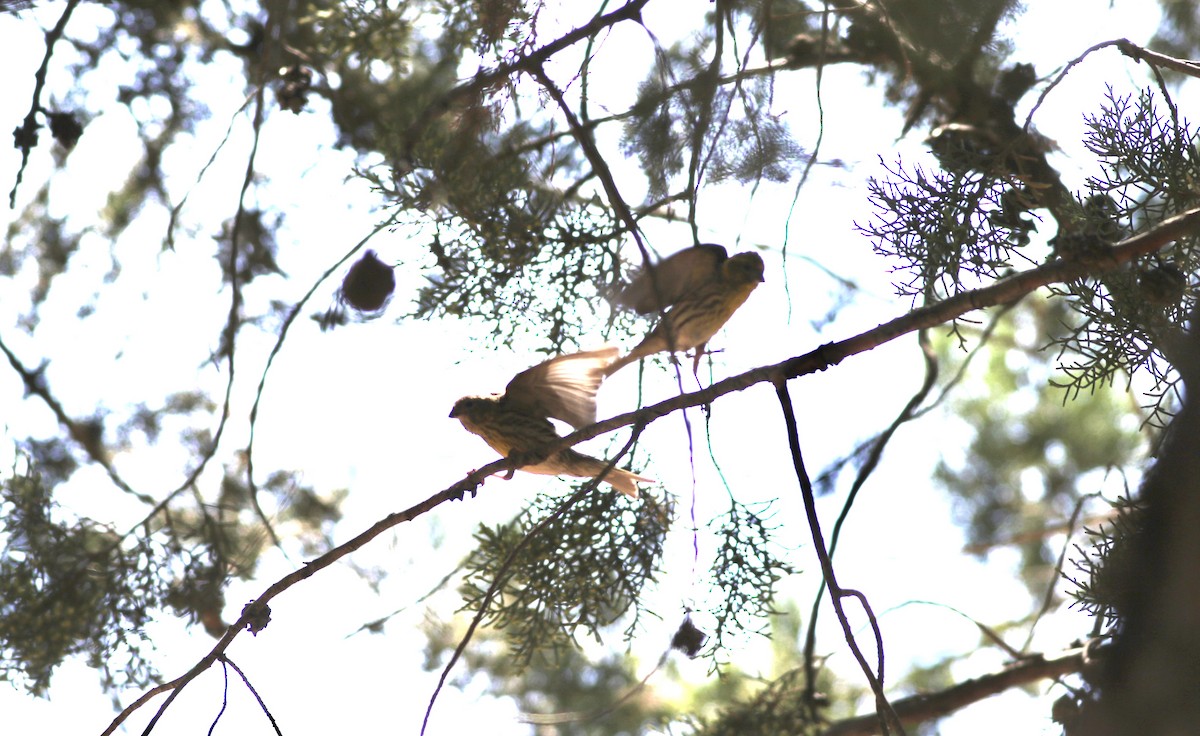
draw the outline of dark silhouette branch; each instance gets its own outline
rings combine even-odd
[[[260,707],[271,723],[273,729],[278,736],[282,736],[282,733],[276,721],[257,690],[252,684],[247,676],[241,668],[236,665],[232,660],[222,655],[221,660],[222,664],[232,668],[237,673]]]
[[[16,146],[21,152],[21,163],[16,174],[15,181],[9,195],[10,209],[15,209],[17,192],[23,179],[31,151],[36,144],[39,125],[36,118],[38,112],[43,111],[40,101],[55,43],[60,40],[65,30],[66,25],[81,0],[68,0],[55,26],[45,34],[46,48],[41,64],[34,75],[34,87],[30,108],[21,125],[14,132]]]
[[[841,587],[838,582],[820,526],[812,484],[804,465],[798,435],[798,426],[786,381],[780,381],[776,383],[777,396],[784,416],[787,437],[795,471],[801,490],[806,515],[813,542],[814,550],[819,560],[823,580],[830,593],[831,601],[848,646],[867,679],[875,696],[876,710],[875,719],[884,734],[889,734],[893,726],[899,734],[904,734],[903,726],[887,699],[883,689],[884,679],[884,648],[878,623],[864,595],[858,591]],[[877,670],[873,671],[858,644],[842,603],[844,597],[856,597],[869,619],[876,644]]]
[[[1132,43],[1127,39],[1116,39],[1095,44],[1073,59],[1058,73],[1053,81],[1043,89],[1027,116],[1023,129],[1028,131],[1033,117],[1051,91],[1060,84],[1070,71],[1094,52],[1108,48],[1115,48],[1125,55],[1139,62],[1146,62],[1156,73],[1164,68],[1189,76],[1200,78],[1200,62],[1174,58],[1144,48]],[[1160,78],[1160,87],[1164,87]]]
[[[1088,660],[1083,646],[1054,655],[1035,655],[1023,658],[998,672],[965,681],[947,689],[932,693],[913,696],[893,701],[892,706],[898,716],[910,725],[946,716],[962,708],[1012,688],[1049,678],[1056,678],[1080,671]],[[870,736],[879,733],[877,715],[871,714],[835,722],[821,736]]]
[[[926,329],[917,332],[925,366],[925,374],[921,385],[889,426],[872,440],[866,457],[859,469],[848,493],[840,513],[834,524],[829,544],[829,554],[831,558],[836,552],[841,530],[856,499],[859,492],[878,465],[889,442],[901,425],[915,418],[919,409],[933,389],[939,374],[937,357],[929,341]],[[827,588],[823,579],[812,605],[805,639],[804,656],[807,677],[806,692],[810,698],[815,699],[816,695],[815,661],[816,625],[819,618],[820,603]]]
[[[610,13],[594,17],[590,22],[576,28],[548,44],[521,56],[511,62],[501,64],[490,70],[480,70],[475,76],[446,92],[435,104],[431,104],[410,126],[406,132],[407,157],[411,162],[417,143],[429,125],[441,115],[446,113],[459,101],[479,94],[521,72],[533,75],[554,55],[578,42],[591,37],[604,29],[626,20],[640,20],[640,11],[650,0],[631,0],[624,5]]]

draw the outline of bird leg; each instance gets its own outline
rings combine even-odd
[[[698,370],[700,361],[707,352],[706,347],[707,343],[702,343],[695,348],[693,363],[693,374],[699,384]],[[720,351],[711,351],[715,353]]]
[[[535,465],[545,460],[548,455],[544,450],[538,449],[533,450],[513,451],[506,458],[515,463],[517,467],[509,468],[504,476],[504,480],[511,480],[519,466]]]

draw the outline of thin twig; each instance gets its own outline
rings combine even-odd
[[[253,133],[252,144],[239,196],[238,205],[230,235],[230,253],[229,270],[230,288],[232,293],[230,309],[223,340],[228,354],[227,364],[229,373],[221,422],[210,448],[215,451],[229,415],[231,393],[235,375],[235,347],[236,337],[241,321],[240,313],[242,304],[241,285],[238,281],[238,266],[240,227],[246,212],[246,195],[254,179],[255,163],[260,142],[265,106],[265,85],[259,84],[255,97],[255,111],[252,127]],[[251,492],[249,496],[253,510],[262,522],[274,546],[282,549],[281,543],[270,521],[260,504],[256,493]]]
[[[230,659],[224,655],[221,656],[222,663],[232,667],[242,680],[259,705],[262,710],[269,720],[275,732],[278,736],[282,736],[281,731],[276,721],[260,695],[249,680],[245,673]]]
[[[34,87],[30,108],[20,127],[14,133],[22,158],[20,166],[16,174],[15,181],[9,195],[10,209],[15,209],[16,196],[28,163],[29,157],[36,140],[39,127],[36,118],[38,111],[43,111],[40,101],[55,43],[61,39],[71,15],[79,4],[81,0],[68,0],[61,15],[53,28],[46,33],[46,49],[41,63],[34,75]]]
[[[228,672],[228,661],[223,657],[221,658],[222,666],[223,682],[221,707],[211,723],[207,732],[208,736],[212,736],[214,730],[227,709],[228,705],[228,687],[229,683]]]
[[[154,498],[131,487],[116,470],[108,456],[108,452],[101,437],[97,437],[86,421],[80,422],[69,416],[63,406],[51,392],[44,376],[44,365],[37,369],[29,369],[23,363],[1,338],[0,349],[24,384],[27,395],[34,395],[41,399],[53,413],[61,426],[67,431],[67,435],[79,445],[90,459],[104,469],[115,486],[122,491],[147,504],[155,504]]]
[[[1053,602],[1054,592],[1061,576],[1067,554],[1072,545],[1071,538],[1086,502],[1100,496],[1099,491],[1082,496],[1077,500],[1067,525],[1064,541],[1041,605],[1030,625],[1025,642],[1021,648],[1022,653],[1030,647],[1037,625],[1041,619],[1049,610]]]
[[[871,441],[868,455],[860,467],[833,528],[829,544],[829,554],[831,558],[836,552],[841,531],[858,494],[879,463],[886,447],[901,425],[913,419],[935,385],[939,374],[939,365],[937,357],[929,341],[927,331],[921,329],[918,333],[918,341],[925,364],[925,374],[922,384],[887,428]],[[806,672],[809,678],[805,685],[809,695],[815,698],[816,681],[814,675],[816,635],[816,624],[819,618],[820,604],[826,588],[823,580],[814,598],[806,633],[804,652]]]
[[[878,724],[886,735],[890,733],[889,723],[899,734],[904,735],[903,726],[889,704],[883,689],[884,653],[882,638],[877,622],[863,594],[858,591],[841,587],[838,583],[820,526],[812,484],[804,465],[798,434],[798,426],[786,380],[775,383],[778,399],[783,413],[787,437],[795,471],[800,488],[809,527],[824,582],[830,592],[831,602],[843,631],[847,644],[867,679],[875,698]],[[856,597],[868,616],[875,636],[878,672],[872,670],[857,642],[842,603],[842,597]]]
[[[192,192],[203,180],[208,170],[215,162],[218,155],[231,138],[234,127],[239,115],[243,112],[256,97],[256,93],[250,93],[231,116],[225,133],[212,152],[209,159],[200,170],[193,185],[171,209],[164,239],[164,248],[175,249],[174,232],[180,215]]]
[[[604,29],[626,20],[639,20],[641,10],[650,0],[632,0],[610,13],[594,17],[590,22],[574,29],[548,44],[508,62],[489,70],[481,70],[470,79],[447,91],[435,104],[431,104],[409,127],[405,136],[407,151],[405,156],[411,164],[418,142],[429,125],[440,116],[450,110],[454,104],[465,98],[479,94],[520,72],[534,74],[547,61],[560,51],[594,35]]]
[[[283,346],[291,327],[305,306],[320,286],[381,231],[394,223],[400,211],[396,211],[372,230],[325,271],[293,307],[282,324],[276,341],[265,363],[256,391],[254,401],[249,412],[249,435],[245,451],[245,460],[247,484],[251,498],[255,499],[255,507],[260,508],[257,501],[258,488],[254,479],[253,451],[259,410],[268,375],[276,358]]]

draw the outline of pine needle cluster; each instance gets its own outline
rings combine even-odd
[[[579,632],[598,638],[602,629],[622,621],[632,611],[628,624],[630,632],[637,624],[642,589],[659,574],[664,543],[673,513],[669,501],[646,496],[633,506],[620,494],[593,491],[563,499],[540,496],[515,520],[492,527],[482,525],[476,535],[478,546],[466,562],[467,577],[462,589],[466,609],[476,611],[486,605],[483,622],[505,632],[512,660],[518,665],[528,665],[536,656],[552,662],[574,647]]]
[[[11,680],[34,694],[45,694],[54,670],[70,656],[83,655],[107,688],[142,687],[155,680],[144,652],[153,645],[145,639],[145,626],[156,612],[170,605],[186,581],[211,580],[208,555],[184,549],[161,535],[120,535],[109,528],[86,520],[69,519],[50,496],[54,488],[34,473],[12,476],[0,482],[0,661],[0,680]]]
[[[714,656],[714,666],[729,644],[728,639],[746,632],[766,635],[770,616],[776,613],[777,583],[783,578],[796,572],[795,568],[775,554],[779,547],[774,540],[774,533],[778,527],[772,524],[771,502],[749,505],[734,501],[727,513],[713,520],[710,525],[715,528],[722,540],[712,567],[713,581],[720,593],[718,602],[709,609],[716,621],[709,653]]]
[[[1195,289],[1184,275],[1200,269],[1200,238],[1182,238],[1127,268],[1098,278],[1081,279],[1051,289],[1064,297],[1077,316],[1071,323],[1071,331],[1057,342],[1062,350],[1079,357],[1062,367],[1067,377],[1061,384],[1076,392],[1112,383],[1120,373],[1128,377],[1143,372],[1151,377],[1149,422],[1164,427],[1177,402],[1174,347],[1183,336],[1186,319],[1196,301]],[[1086,117],[1089,130],[1085,143],[1101,162],[1101,172],[1087,181],[1088,193],[1081,203],[1081,217],[1089,220],[1069,238],[1070,250],[1078,247],[1081,239],[1091,238],[1099,248],[1154,226],[1168,217],[1200,204],[1200,165],[1193,133],[1167,98],[1170,113],[1164,116],[1154,94],[1148,89],[1136,97],[1109,94],[1099,113]]]

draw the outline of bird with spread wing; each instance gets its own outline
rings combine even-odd
[[[607,347],[596,350],[554,357],[516,375],[501,394],[463,397],[456,402],[449,416],[458,419],[467,430],[483,438],[487,444],[505,457],[537,451],[562,439],[549,419],[558,419],[578,429],[596,422],[596,394],[606,369],[618,355],[617,347]],[[536,474],[596,477],[608,467],[608,462],[583,454],[571,448],[563,448],[534,464],[522,466],[520,470]],[[651,483],[653,480],[614,466],[600,479],[622,493],[637,498],[639,482]]]

